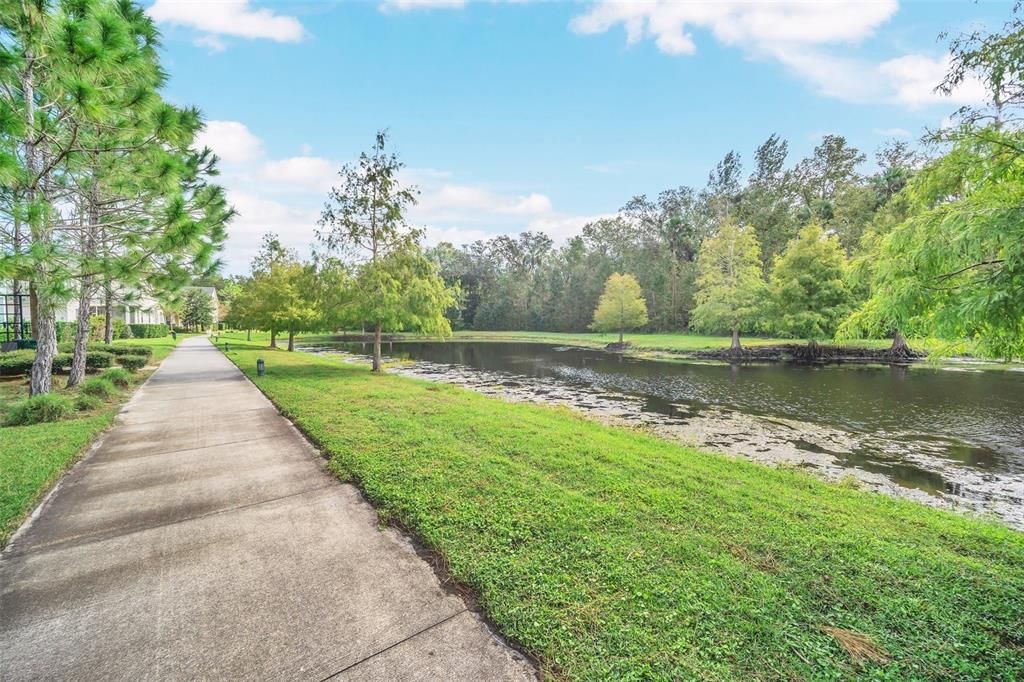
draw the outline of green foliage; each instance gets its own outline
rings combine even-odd
[[[113,353],[104,351],[92,351],[87,353],[86,360],[86,367],[89,369],[100,369],[112,367],[114,355]]]
[[[64,370],[68,370],[70,367],[73,359],[72,354],[64,352],[59,352],[54,357],[52,364],[53,371]]]
[[[126,370],[134,373],[146,365],[147,361],[147,357],[143,355],[119,355],[116,359],[117,363]]]
[[[190,330],[201,330],[208,329],[213,323],[213,304],[210,295],[202,289],[196,288],[189,288],[184,295],[180,319],[183,325]]]
[[[791,241],[782,255],[776,259],[770,279],[771,318],[767,325],[775,333],[814,340],[832,337],[841,321],[851,310],[851,295],[846,278],[846,258],[838,239],[824,233],[819,225],[812,223],[801,229],[797,238]]]
[[[715,235],[706,239],[702,246],[698,260],[698,271],[696,305],[691,318],[691,325],[694,329],[712,332],[724,331],[737,334],[752,329],[761,316],[766,290],[756,233],[750,228],[742,228],[730,221],[723,224]]]
[[[404,216],[408,208],[415,203],[418,189],[403,186],[399,174],[403,166],[396,154],[387,152],[387,135],[382,131],[377,133],[371,153],[362,153],[357,163],[345,165],[339,172],[340,184],[332,188],[319,222],[322,229],[317,235],[329,250],[357,256],[360,260],[351,279],[353,294],[344,296],[339,316],[352,321],[370,321],[376,331],[372,364],[375,371],[381,370],[380,332],[406,330],[442,336],[451,335],[451,325],[445,313],[458,301],[458,287],[447,285],[439,275],[436,263],[424,255],[419,245],[422,233],[408,226]]]
[[[0,376],[17,376],[26,374],[31,371],[35,356],[35,351],[29,350],[19,350],[5,353],[0,353]]]
[[[146,359],[138,356],[119,356],[118,361],[123,367],[108,369],[101,374],[99,378],[106,380],[119,387],[126,388],[132,384],[132,377],[129,370],[135,371],[131,368],[124,365],[125,360],[130,358],[138,360],[143,363],[134,369],[137,369],[144,365]]]
[[[1024,609],[1024,536],[1011,529],[902,500],[822,482],[800,472],[781,470],[680,446],[629,430],[603,426],[564,410],[502,401],[454,387],[393,376],[374,377],[363,368],[308,354],[273,353],[273,373],[255,377],[257,351],[233,347],[231,358],[321,447],[336,475],[358,482],[373,505],[442,556],[453,579],[472,588],[487,615],[500,630],[566,679],[879,680],[1022,679],[1024,663],[1018,646]],[[825,627],[861,633],[889,654],[886,663],[855,662]]]
[[[3,278],[32,283],[36,306],[32,313],[40,336],[39,352],[31,378],[32,393],[49,392],[52,340],[69,340],[68,327],[55,328],[56,311],[80,289],[83,305],[95,291],[126,296],[142,283],[157,295],[175,290],[197,274],[218,266],[214,256],[226,238],[224,226],[233,216],[222,189],[209,182],[217,171],[210,151],[193,149],[203,124],[196,109],[174,107],[161,99],[160,89],[166,78],[155,48],[158,34],[151,20],[134,2],[7,3],[0,15],[0,73],[4,86],[0,91],[0,174],[4,179],[0,218],[14,229],[5,232],[2,263]],[[103,327],[95,319],[89,327],[95,340]],[[114,337],[128,336],[122,325],[115,322]]]
[[[54,422],[68,417],[72,412],[72,403],[66,396],[47,394],[45,395],[37,395],[15,403],[8,412],[5,422],[5,426],[25,426],[45,422]]]
[[[144,338],[162,338],[169,335],[169,327],[165,324],[131,324],[130,326],[132,337],[137,339]]]
[[[109,400],[117,394],[117,390],[113,383],[105,378],[95,377],[86,380],[82,382],[79,389],[82,394],[95,397],[104,400]]]
[[[1024,133],[987,128],[964,136],[947,155],[929,164],[905,189],[912,203],[910,216],[877,242],[877,249],[865,265],[872,296],[843,327],[843,334],[886,333],[892,329],[947,338],[975,338],[983,354],[1001,358],[1024,357],[1024,218],[1019,207],[1024,203]]]
[[[639,284],[631,274],[613,273],[608,279],[593,316],[591,328],[597,331],[617,331],[621,338],[624,331],[644,326],[648,321],[646,304]]]

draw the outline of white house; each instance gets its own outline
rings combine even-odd
[[[119,291],[115,294],[112,315],[114,319],[122,320],[127,324],[166,324],[167,320],[163,310],[158,301],[142,292],[127,293],[123,291]],[[0,282],[0,342],[14,339],[13,327],[16,306],[21,308],[22,319],[27,327],[31,320],[31,309],[29,297],[26,289],[17,302],[12,294],[9,282]],[[78,299],[74,298],[58,310],[56,317],[58,321],[73,322],[77,321],[78,307]],[[90,301],[90,315],[104,315],[105,309],[103,297],[101,293]],[[216,321],[216,291],[210,288],[212,292]]]

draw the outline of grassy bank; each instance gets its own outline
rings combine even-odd
[[[451,340],[472,341],[493,341],[547,343],[602,348],[618,340],[618,334],[541,332],[523,331],[456,331]],[[727,336],[713,336],[684,333],[629,333],[624,337],[640,355],[646,352],[681,353],[728,349],[732,339]],[[959,355],[971,355],[973,345],[967,342],[952,342],[936,339],[912,339],[909,343],[914,348],[942,356]],[[752,336],[740,338],[745,347],[770,346],[803,342],[802,340]],[[862,339],[845,341],[840,345],[878,349],[886,349],[892,344],[890,339]],[[413,340],[437,340],[408,334],[397,334],[396,337]],[[320,335],[304,335],[303,341],[308,342],[331,337]]]
[[[1004,528],[907,502],[825,483],[797,472],[775,469],[678,446],[634,431],[601,426],[564,409],[508,403],[458,388],[369,372],[331,358],[251,348],[235,337],[230,357],[302,428],[326,450],[333,472],[358,482],[383,516],[408,528],[443,557],[452,576],[474,589],[484,610],[504,633],[538,657],[548,672],[574,679],[1021,679],[1024,673],[1024,536]],[[255,378],[256,357],[266,358],[267,375]]]
[[[21,426],[0,427],[0,548],[4,545],[26,516],[67,469],[82,455],[97,436],[110,425],[122,405],[130,396],[133,388],[116,391],[116,395],[90,410],[83,411],[61,421]],[[10,406],[28,396],[27,381],[22,378],[0,381],[0,418]],[[157,364],[171,352],[176,342],[168,338],[120,340],[117,345],[136,345],[152,347],[154,353],[149,364]],[[70,396],[78,394],[62,388],[67,376],[55,375],[53,392]],[[145,379],[147,371],[136,374],[136,385]]]

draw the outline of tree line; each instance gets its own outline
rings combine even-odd
[[[949,93],[969,78],[983,83],[989,102],[958,111],[956,126],[927,134],[920,149],[900,140],[885,143],[874,153],[874,169],[865,172],[866,155],[838,134],[825,135],[809,156],[790,164],[787,142],[774,134],[754,151],[751,171],[745,174],[739,153],[729,152],[710,172],[704,188],[681,187],[628,200],[614,217],[596,220],[561,247],[542,232],[502,235],[461,246],[445,243],[424,249],[422,232],[406,224],[405,212],[416,201],[417,189],[400,185],[398,157],[386,151],[386,134],[379,133],[372,151],[341,170],[323,211],[318,238],[321,253],[304,263],[270,234],[247,276],[234,282],[229,322],[244,328],[270,329],[273,337],[287,332],[290,349],[297,331],[363,328],[375,335],[374,369],[380,369],[380,332],[404,330],[445,335],[452,329],[576,331],[641,327],[650,331],[698,331],[729,334],[738,350],[742,333],[760,332],[808,340],[892,337],[892,354],[906,355],[906,336],[974,340],[980,354],[1005,358],[1024,356],[1024,137],[1019,118],[1024,96],[1024,31],[1017,12],[1001,31],[960,36],[951,43],[951,70],[938,89]]]
[[[78,299],[78,321],[68,385],[78,384],[85,373],[90,305],[97,295],[104,300],[106,337],[112,336],[112,300],[143,287],[160,298],[172,298],[195,277],[215,269],[233,211],[215,181],[216,159],[209,150],[195,148],[203,123],[198,109],[171,105],[159,94],[166,77],[158,57],[159,33],[141,6],[129,0],[21,0],[0,5],[0,280],[10,281],[16,298],[28,294],[36,353],[29,384],[32,396],[51,391],[53,359],[57,351],[56,322],[58,311],[72,299]],[[14,306],[15,334],[21,335],[21,307]]]
[[[641,195],[628,200],[614,217],[594,221],[561,247],[542,232],[503,235],[461,246],[443,242],[427,251],[447,282],[460,284],[459,306],[448,313],[453,328],[576,332],[588,329],[608,278],[619,272],[633,276],[643,291],[648,331],[696,331],[730,334],[737,349],[741,331],[815,340],[893,337],[892,353],[906,354],[906,335],[974,340],[980,354],[1005,358],[1024,356],[1024,182],[1024,137],[1019,116],[1024,98],[1024,32],[1018,6],[1002,30],[961,35],[951,41],[951,69],[937,90],[948,94],[968,80],[979,80],[988,95],[986,104],[959,109],[952,127],[927,133],[919,149],[902,140],[885,142],[874,154],[874,169],[865,170],[867,156],[838,134],[825,135],[808,157],[790,163],[787,142],[774,134],[754,151],[749,173],[745,174],[739,153],[729,152],[710,172],[704,188],[674,187],[652,197]]]

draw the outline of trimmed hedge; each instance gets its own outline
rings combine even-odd
[[[35,355],[35,352],[31,350],[18,350],[6,353],[0,353],[0,376],[16,376],[28,374],[31,370]]]
[[[116,358],[119,365],[129,371],[134,372],[145,366],[148,360],[147,356],[139,355],[121,355]]]
[[[72,402],[65,396],[53,394],[41,394],[15,403],[7,415],[5,422],[5,426],[18,426],[57,421],[70,415],[73,410]]]
[[[129,327],[134,338],[162,338],[168,336],[170,331],[168,325],[164,324],[132,324],[127,326]]]
[[[99,352],[107,353],[115,356],[130,355],[142,355],[148,357],[153,354],[153,348],[146,346],[142,346],[118,344],[88,343],[87,348],[88,354]],[[74,343],[62,343],[57,345],[60,353],[73,353],[74,349]]]
[[[89,344],[86,359],[86,369],[105,369],[114,366],[114,358],[130,357],[129,364],[135,365],[140,357],[143,362],[137,366],[142,368],[152,355],[152,348],[141,346],[123,346],[100,344]],[[29,375],[35,356],[35,350],[20,350],[0,354],[0,377]],[[58,352],[52,364],[53,371],[69,370],[73,357],[73,343],[63,343],[58,345]],[[118,362],[123,366],[128,366]]]

